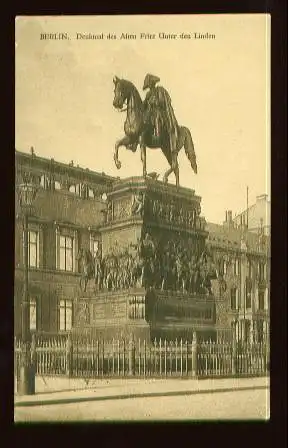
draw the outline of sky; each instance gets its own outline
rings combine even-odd
[[[28,153],[33,145],[36,155],[67,163],[73,160],[75,165],[114,176],[125,177],[143,175],[139,149],[135,154],[121,147],[118,154],[123,166],[117,171],[113,158],[115,141],[124,136],[125,114],[116,111],[112,104],[114,96],[113,76],[117,76],[133,82],[144,100],[143,83],[146,74],[151,73],[160,77],[160,84],[168,90],[178,123],[189,128],[193,139],[198,165],[198,175],[194,174],[183,149],[179,152],[180,185],[194,190],[202,199],[202,215],[210,222],[223,223],[226,210],[232,210],[233,216],[246,208],[246,190],[249,186],[249,205],[255,202],[256,196],[266,193],[270,197],[270,15],[247,15],[119,16],[38,16],[17,17],[15,27],[15,149]],[[169,166],[161,150],[147,150],[147,170],[159,173],[161,178]],[[41,33],[67,33],[68,40],[40,40]],[[77,35],[84,34],[104,35],[103,39],[77,39]],[[215,35],[215,39],[195,39],[194,33]],[[160,38],[159,33],[176,34],[176,39]],[[121,39],[121,34],[136,35],[135,39]],[[116,39],[107,39],[108,33],[116,35]],[[181,39],[181,32],[192,37]],[[147,39],[148,34],[155,34],[155,39]],[[173,173],[168,182],[175,183]],[[141,33],[145,33],[146,38],[141,38]]]

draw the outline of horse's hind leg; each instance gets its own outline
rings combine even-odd
[[[147,175],[146,160],[146,146],[143,144],[141,144],[141,159],[143,167],[143,176],[145,179]]]
[[[177,161],[177,166],[175,167],[174,172],[176,180],[176,185],[178,188],[180,184],[179,179],[179,168],[178,163]]]
[[[175,175],[176,181],[176,185],[178,188],[179,184],[179,171],[178,158],[178,154],[177,152],[173,152],[172,155],[172,162],[171,167]]]
[[[168,182],[168,178],[169,176],[173,171],[172,167],[171,169],[170,167],[165,173],[163,177],[163,182],[166,183]]]
[[[178,155],[177,151],[172,153],[171,168],[165,172],[163,179],[164,183],[166,183],[168,182],[168,178],[171,173],[174,172],[176,179],[176,185],[178,188],[179,184],[179,168],[178,161],[177,159]]]

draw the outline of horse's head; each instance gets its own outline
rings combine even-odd
[[[114,95],[113,106],[117,109],[121,110],[122,109],[127,98],[127,91],[126,84],[125,80],[121,79],[119,79],[116,75],[113,79],[114,85]]]
[[[132,83],[126,80],[122,79],[119,79],[116,75],[113,79],[114,86],[114,95],[113,106],[117,109],[122,110],[125,102],[129,100],[128,99],[131,93]]]

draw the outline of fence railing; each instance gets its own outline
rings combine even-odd
[[[262,343],[240,344],[225,341],[211,342],[197,342],[195,338],[192,342],[180,340],[170,341],[160,339],[149,344],[145,341],[126,340],[113,340],[109,342],[84,338],[73,339],[71,335],[48,338],[34,335],[31,347],[31,361],[34,366],[35,373],[39,375],[61,375],[82,378],[93,378],[106,376],[124,377],[128,376],[147,377],[204,377],[266,375],[269,370],[269,345]],[[21,358],[21,341],[15,341],[15,375],[18,375]]]

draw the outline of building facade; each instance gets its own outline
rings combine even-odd
[[[247,231],[247,225],[236,226],[232,218],[232,213],[228,211],[223,225],[208,223],[206,229],[209,233],[207,244],[217,264],[219,272],[225,281],[225,287],[223,291],[224,304],[227,318],[227,326],[234,329],[237,340],[261,342],[269,338],[270,324],[270,238],[265,233],[264,228],[258,233]]]
[[[233,219],[235,226],[239,228],[248,225],[249,232],[258,233],[258,234],[264,231],[264,235],[270,235],[271,225],[271,204],[269,200],[267,194],[263,194],[256,197],[256,202],[249,207],[245,210],[238,214]]]
[[[103,231],[103,226],[107,217],[107,204],[104,197],[111,192],[115,178],[75,166],[72,162],[68,165],[39,157],[16,151],[16,186],[29,176],[39,187],[29,220],[29,286],[30,308],[30,331],[56,333],[70,331],[74,324],[75,314],[75,302],[81,293],[80,285],[81,269],[79,257],[79,249],[88,249],[94,256],[102,245],[107,235]],[[247,231],[246,227],[237,225],[233,222],[231,212],[229,212],[223,225],[208,223],[205,230],[209,233],[206,241],[207,247],[216,263],[219,274],[224,280],[222,289],[215,285],[214,293],[222,297],[217,303],[219,315],[223,316],[223,328],[232,328],[239,339],[260,341],[265,339],[269,333],[270,286],[269,237],[265,234],[264,227],[255,233]],[[21,305],[24,281],[23,258],[23,224],[16,191],[15,202],[15,285],[14,289],[15,335],[21,335]],[[94,285],[88,284],[87,293],[91,292]]]
[[[50,332],[69,331],[73,324],[73,300],[79,292],[80,267],[77,256],[79,247],[89,248],[93,254],[101,242],[97,229],[103,218],[102,212],[105,207],[102,195],[106,192],[114,179],[108,176],[70,165],[66,165],[42,158],[16,151],[16,185],[22,182],[29,175],[39,187],[32,212],[29,217],[29,278],[30,312],[30,327],[31,331]],[[14,286],[15,334],[19,336],[21,329],[21,304],[24,280],[23,259],[23,224],[16,191],[15,198],[15,281]]]

